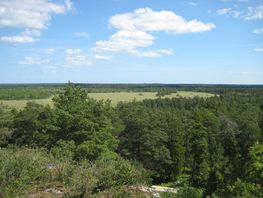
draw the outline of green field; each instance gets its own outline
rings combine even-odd
[[[104,100],[108,99],[111,100],[113,106],[116,106],[118,102],[122,101],[124,102],[128,102],[134,100],[138,101],[142,101],[144,99],[154,99],[159,98],[156,96],[156,92],[114,92],[110,93],[89,93],[88,95],[93,98],[97,100]],[[201,97],[205,98],[214,96],[214,94],[207,93],[201,92],[181,91],[176,92],[178,93],[173,93],[169,95],[163,96],[162,98],[186,97],[192,98],[193,97]],[[28,100],[0,100],[0,103],[2,103],[8,106],[13,107],[19,109],[23,108]],[[52,98],[47,98],[49,99],[38,99],[32,100],[40,104],[46,105],[47,104],[52,105]]]

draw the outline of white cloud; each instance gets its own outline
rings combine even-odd
[[[69,67],[76,66],[82,66],[91,65],[92,63],[90,59],[89,60],[88,56],[83,53],[81,49],[77,48],[73,48],[75,49],[66,49],[66,65],[64,65]]]
[[[254,51],[257,52],[263,52],[263,48],[254,48]]]
[[[60,14],[64,13],[71,8],[71,1],[67,1],[63,4],[54,3],[47,0],[0,0],[0,27],[16,27],[23,28],[42,29],[46,27],[51,18],[51,14]]]
[[[135,56],[138,57],[150,57],[152,58],[157,57],[161,57],[163,55],[170,55],[174,53],[170,50],[160,49],[162,50],[155,50],[140,52],[136,50],[128,52],[130,53],[130,54]]]
[[[263,19],[263,5],[259,5],[255,7],[250,7],[248,8],[248,12],[246,16],[245,17],[246,20],[261,19]]]
[[[42,33],[38,30],[34,29],[27,29],[21,33],[22,36],[26,36],[39,37],[41,34]]]
[[[109,60],[113,58],[113,56],[105,56],[96,54],[94,57],[95,59],[100,60]]]
[[[90,35],[86,32],[74,32],[73,35],[78,37],[82,37],[87,39],[89,36]]]
[[[0,37],[0,40],[4,42],[17,43],[27,43],[34,42],[38,41],[38,37],[42,34],[41,33],[39,30],[31,29],[27,29],[20,34],[21,35],[13,36],[6,36]]]
[[[253,32],[253,33],[258,34],[259,34],[263,33],[263,28],[258,28],[260,29],[255,29]]]
[[[134,50],[139,47],[145,47],[149,46],[153,44],[154,38],[153,36],[142,31],[127,31],[121,30],[123,31],[119,31],[111,36],[109,40],[103,41],[97,41],[95,51],[111,51],[113,52],[124,51],[128,52]]]
[[[32,65],[39,65],[49,63],[49,60],[48,59],[34,58],[30,56],[28,56],[24,58],[24,60],[19,62],[19,64]]]
[[[223,9],[219,9],[216,11],[218,15],[230,15],[236,18],[240,16],[241,14],[241,12],[236,10],[234,10],[231,8],[221,8]]]
[[[162,31],[169,32],[177,34],[197,32],[201,32],[208,31],[215,28],[215,24],[211,23],[204,23],[195,19],[188,21],[182,17],[177,15],[173,12],[169,11],[162,11],[156,12],[149,8],[141,8],[136,10],[132,13],[119,14],[115,15],[110,18],[110,25],[120,30],[133,31]]]
[[[2,36],[4,37],[0,37],[0,40],[4,42],[17,43],[25,43],[34,42],[38,40],[30,36]]]
[[[223,9],[218,9],[217,12],[218,15],[222,15],[229,14],[232,10],[232,8],[221,8]]]
[[[149,8],[140,8],[131,13],[118,14],[110,17],[109,22],[110,26],[116,28],[118,31],[111,36],[108,40],[101,40],[96,42],[96,46],[94,50],[97,52],[107,51],[112,52],[119,52],[123,51],[137,57],[159,57],[165,54],[171,54],[171,51],[165,50],[152,50],[141,52],[137,49],[151,46],[154,42],[155,38],[148,32],[154,32],[161,31],[178,34],[208,31],[216,27],[213,23],[204,23],[195,19],[188,21],[180,16],[176,15],[174,12],[168,11],[162,11],[156,12]]]

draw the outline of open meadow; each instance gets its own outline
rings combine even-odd
[[[107,99],[111,100],[112,106],[116,106],[118,102],[129,102],[134,100],[139,101],[141,101],[145,99],[155,99],[159,97],[155,95],[158,92],[112,92],[110,93],[89,93],[88,96],[97,100],[107,100]],[[202,92],[182,91],[176,91],[178,92],[174,93],[160,97],[163,98],[170,98],[183,97],[190,98],[197,97],[201,97],[205,98],[214,96],[214,94],[213,94]],[[28,100],[0,100],[0,103],[4,103],[3,104],[13,108],[22,109],[26,104]],[[32,100],[39,104],[47,105],[48,104],[52,106],[53,102],[52,101],[52,97],[45,99],[38,99]]]

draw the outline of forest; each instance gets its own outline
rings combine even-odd
[[[120,85],[112,86],[94,85],[89,87],[82,85],[70,83],[66,85],[54,86],[52,91],[42,95],[29,95],[29,98],[48,97],[53,95],[53,106],[39,104],[29,101],[24,109],[16,110],[0,104],[0,197],[41,197],[41,192],[48,189],[59,192],[58,197],[151,197],[154,195],[138,190],[140,186],[147,186],[156,185],[172,187],[178,189],[178,193],[160,193],[159,197],[192,198],[254,198],[263,197],[263,86],[251,86],[169,85]],[[102,100],[98,101],[89,97],[89,93],[99,89],[103,91],[129,90],[134,91],[142,90],[157,91],[159,95],[169,94],[178,90],[203,91],[216,94],[214,97],[204,98],[199,97],[189,98],[182,97],[176,98],[168,98],[146,99],[142,101],[120,102],[114,108],[109,100]],[[27,93],[10,94],[10,98],[23,98],[30,92],[24,91]],[[1,89],[12,89],[9,87]]]

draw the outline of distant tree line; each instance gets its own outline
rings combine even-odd
[[[38,88],[31,88],[33,87],[25,88],[20,88],[17,87],[13,88],[0,88],[0,100],[26,100],[39,99],[43,99],[48,98],[60,92],[59,89],[51,88],[52,89]]]

